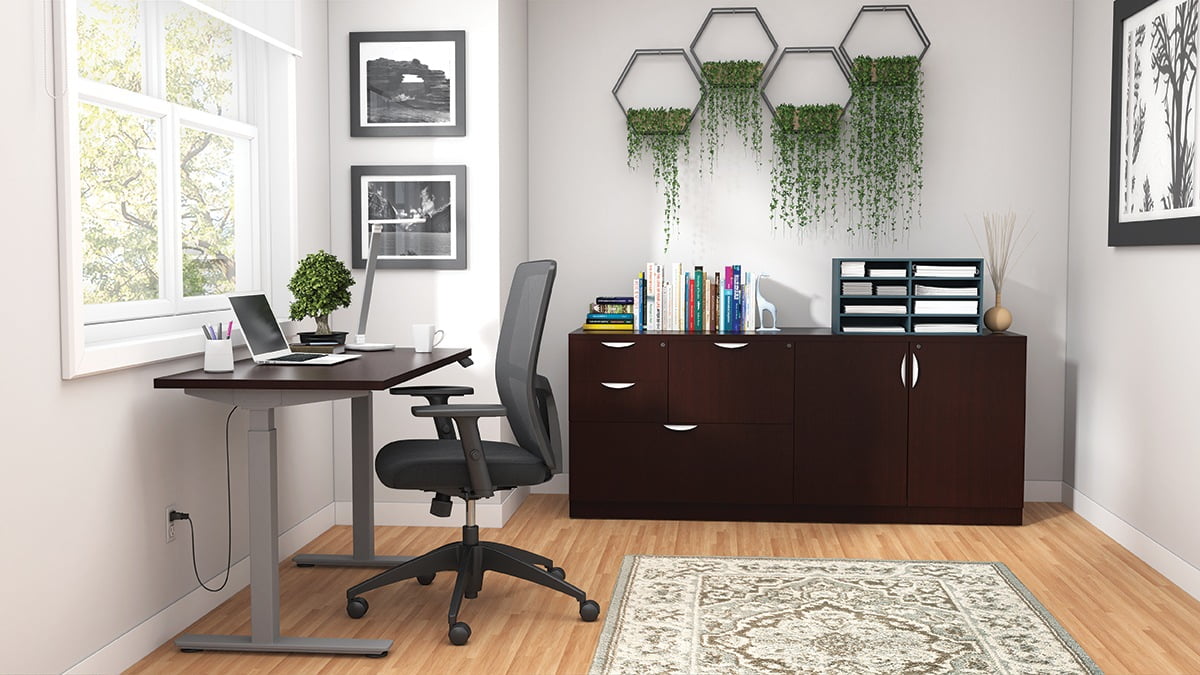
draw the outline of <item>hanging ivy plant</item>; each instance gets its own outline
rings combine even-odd
[[[845,165],[839,123],[843,108],[841,104],[807,105],[798,106],[786,104],[777,107],[771,130],[775,151],[772,167],[772,196],[770,206],[772,221],[785,223],[790,228],[802,228],[819,220],[837,222],[837,206],[845,179]]]
[[[728,127],[732,126],[757,157],[761,151],[762,135],[762,118],[759,88],[765,65],[760,61],[740,60],[705,62],[701,64],[704,95],[702,123],[701,127],[704,151],[711,172]]]
[[[850,161],[853,167],[850,196],[861,229],[877,241],[885,238],[895,242],[919,216],[922,183],[923,81],[919,59],[915,56],[873,58],[860,55],[853,60],[851,71],[852,104],[850,112]]]
[[[665,239],[664,252],[669,245],[672,232],[679,224],[679,165],[681,153],[686,156],[689,152],[689,138],[688,129],[692,111],[685,108],[646,108],[627,110],[627,136],[628,166],[635,169],[642,153],[648,151],[651,155],[656,186],[662,187],[664,198],[664,228]]]

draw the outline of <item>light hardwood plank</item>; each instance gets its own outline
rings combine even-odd
[[[482,531],[482,537],[533,550],[550,557],[606,611],[624,554],[777,556],[879,559],[993,560],[1005,563],[1076,639],[1106,673],[1200,674],[1200,603],[1062,504],[1029,503],[1022,527],[611,520],[573,520],[567,517],[567,498],[562,495],[532,495],[503,529]],[[588,669],[603,621],[582,623],[573,599],[502,575],[488,575],[479,598],[465,601],[461,616],[474,630],[468,645],[456,648],[446,640],[446,611],[454,574],[440,574],[428,588],[409,581],[370,593],[368,616],[354,621],[345,615],[345,589],[373,572],[338,568],[302,568],[281,564],[281,625],[285,636],[392,638],[396,645],[386,658],[223,653],[181,654],[168,642],[129,669],[128,673],[457,673],[583,673]],[[457,528],[378,527],[375,546],[380,553],[414,554],[458,538]],[[188,628],[187,633],[246,633],[249,629],[248,589],[242,591]],[[303,552],[347,552],[351,549],[350,528],[338,525],[311,542]]]

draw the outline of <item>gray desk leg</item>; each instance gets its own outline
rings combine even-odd
[[[412,556],[376,556],[374,548],[374,504],[373,493],[375,481],[374,467],[373,417],[372,396],[369,391],[365,396],[351,398],[351,427],[352,442],[351,453],[353,553],[349,556],[342,554],[305,554],[294,556],[293,561],[296,565],[307,566],[391,567],[410,559]]]
[[[277,443],[273,408],[249,410],[248,457],[250,563],[251,571],[251,636],[184,634],[174,642],[179,649],[190,650],[324,653],[382,655],[391,649],[392,641],[336,638],[307,638],[281,637],[278,564]]]

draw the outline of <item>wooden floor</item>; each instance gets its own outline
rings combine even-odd
[[[567,579],[588,591],[606,613],[623,555],[658,554],[1003,561],[1107,673],[1200,674],[1200,603],[1061,504],[1027,503],[1024,527],[592,520],[571,520],[564,495],[532,495],[504,529],[483,531],[483,537],[544,553],[567,570]],[[130,673],[481,673],[586,673],[606,615],[591,624],[580,621],[576,602],[564,595],[499,575],[488,576],[478,599],[465,601],[461,616],[474,630],[467,646],[455,647],[447,641],[446,609],[454,574],[442,574],[427,588],[411,580],[369,593],[370,612],[358,621],[345,615],[345,589],[374,572],[342,568],[297,568],[286,562],[281,567],[281,633],[290,636],[385,638],[396,640],[390,655],[381,659],[345,656],[215,653],[181,653],[167,642],[130,669]],[[375,548],[380,553],[411,554],[425,551],[459,537],[458,528],[378,527]],[[244,589],[184,632],[249,634],[249,592]],[[350,552],[350,527],[338,525],[303,548],[304,552]]]

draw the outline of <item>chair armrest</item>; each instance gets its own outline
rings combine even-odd
[[[413,416],[430,417],[472,418],[505,416],[507,412],[505,406],[498,404],[450,404],[446,405],[435,405],[415,406],[411,408]]]
[[[437,419],[451,418],[457,427],[471,484],[471,489],[475,497],[486,498],[494,495],[494,489],[487,463],[478,426],[478,418],[502,416],[506,415],[506,407],[498,404],[456,404],[446,405],[414,406],[411,411],[416,417],[433,417]]]
[[[470,395],[474,393],[473,387],[463,386],[407,386],[405,387],[397,387],[389,389],[389,393],[395,395],[428,396],[461,396]]]
[[[407,386],[389,389],[389,393],[395,395],[401,395],[420,396],[425,398],[429,405],[446,405],[452,396],[462,396],[474,394],[473,388],[466,386]],[[433,421],[438,439],[455,439],[454,423],[447,417],[435,417]]]

